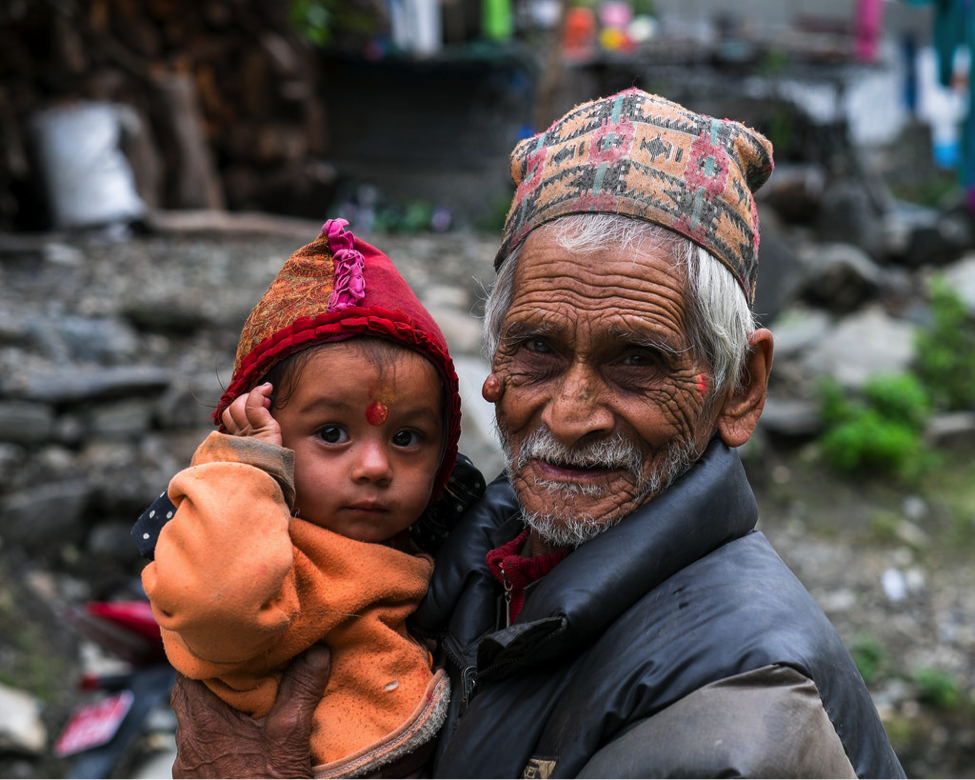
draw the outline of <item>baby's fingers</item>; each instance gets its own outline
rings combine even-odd
[[[249,425],[245,406],[248,399],[248,395],[243,395],[236,398],[224,411],[221,416],[222,422],[227,432],[233,435],[247,435]]]
[[[271,404],[270,395],[274,388],[269,382],[255,388],[248,393],[235,399],[223,413],[222,420],[228,433],[240,436],[253,436],[274,444],[281,445],[280,427],[269,412]]]

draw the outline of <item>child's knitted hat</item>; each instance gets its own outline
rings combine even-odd
[[[293,253],[249,316],[240,337],[232,379],[212,417],[220,428],[222,413],[235,398],[255,387],[272,366],[299,350],[327,342],[339,341],[358,336],[372,336],[391,340],[424,356],[434,365],[443,382],[446,406],[445,449],[430,503],[439,499],[455,466],[460,429],[460,401],[457,376],[441,331],[386,255],[346,230],[347,220],[333,219],[325,223],[317,239]]]
[[[576,106],[544,132],[518,143],[511,156],[511,176],[517,187],[506,221],[495,268],[539,225],[565,215],[580,213],[620,214],[656,223],[683,235],[708,250],[729,268],[752,304],[758,268],[759,223],[753,193],[767,180],[773,169],[772,146],[764,136],[739,123],[698,114],[664,98],[632,88],[614,95]]]

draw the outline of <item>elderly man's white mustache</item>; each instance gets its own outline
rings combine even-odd
[[[509,434],[498,425],[498,430],[509,475],[520,470],[533,460],[542,460],[565,468],[622,470],[632,474],[636,501],[641,502],[659,493],[691,465],[695,451],[694,442],[688,438],[675,438],[669,442],[665,457],[645,473],[646,463],[654,459],[652,455],[641,452],[639,448],[621,434],[570,448],[559,441],[544,424],[532,431],[521,443],[517,456],[513,454]],[[558,547],[576,547],[608,529],[618,521],[608,522],[603,518],[593,516],[586,507],[567,504],[552,507],[546,512],[523,512],[524,522],[544,540]],[[533,485],[567,499],[576,496],[599,498],[608,487],[594,483],[536,479]]]
[[[642,482],[644,456],[636,446],[619,434],[609,439],[604,439],[573,447],[569,447],[558,441],[547,427],[542,426],[532,431],[521,443],[517,457],[511,463],[509,454],[509,469],[520,469],[533,460],[541,460],[557,466],[582,469],[613,470],[623,470],[631,474],[636,482]],[[604,489],[594,484],[544,480],[535,480],[536,485],[570,494],[597,495]]]

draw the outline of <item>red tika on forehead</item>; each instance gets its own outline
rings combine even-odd
[[[753,193],[769,178],[773,168],[772,146],[761,134],[741,124],[695,113],[661,97],[631,89],[577,106],[544,132],[520,143],[511,154],[511,176],[517,187],[495,262],[496,269],[535,227],[559,217],[579,213],[619,214],[659,224],[689,238],[715,255],[732,273],[752,303],[758,267],[759,224]]]

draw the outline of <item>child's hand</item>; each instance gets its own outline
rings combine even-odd
[[[278,446],[282,446],[281,428],[269,412],[271,401],[269,397],[273,389],[271,383],[265,383],[236,398],[223,413],[221,419],[228,433],[237,436],[250,436]]]

